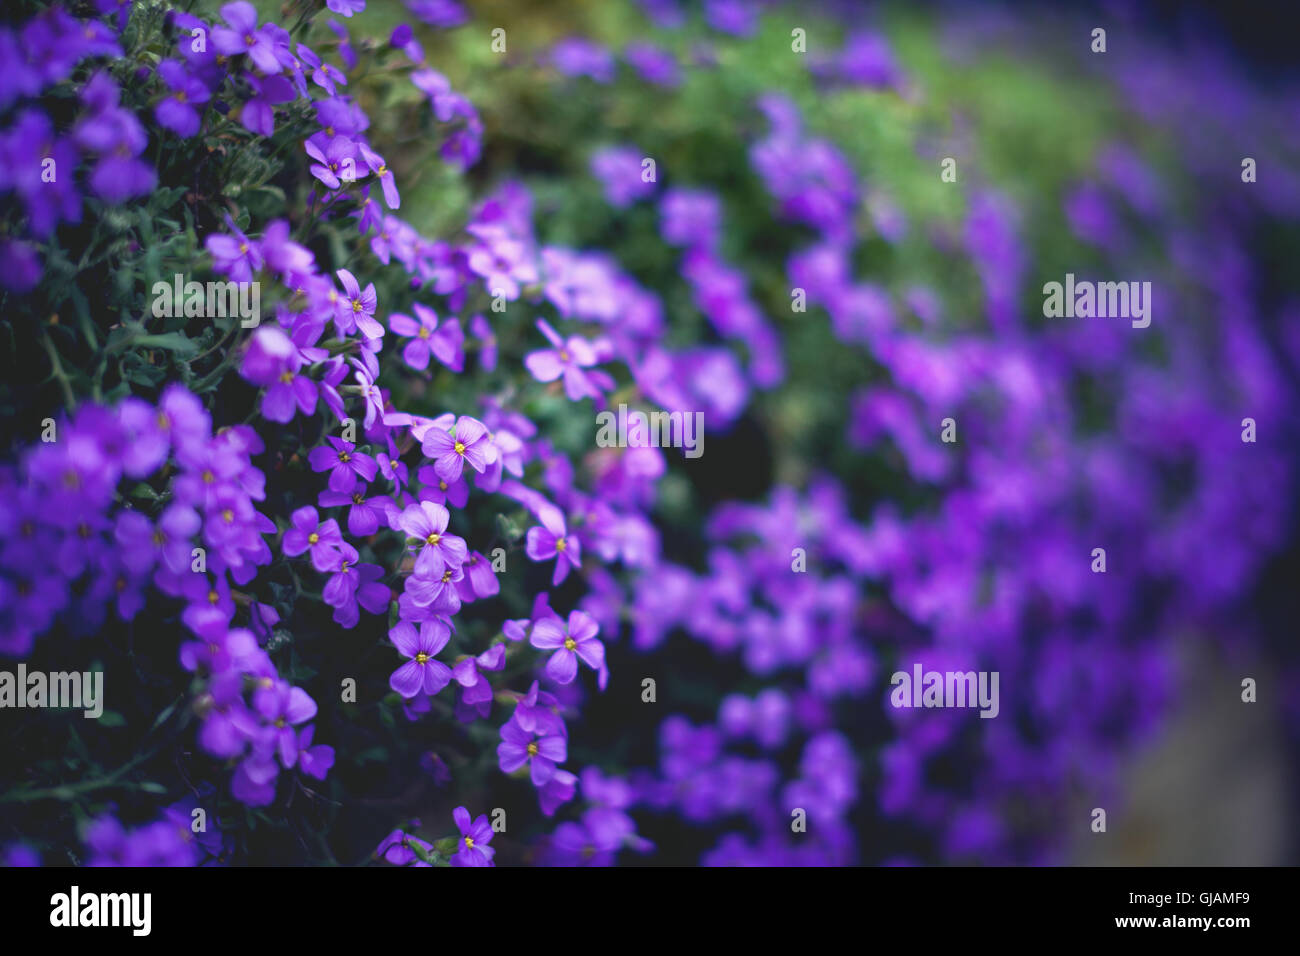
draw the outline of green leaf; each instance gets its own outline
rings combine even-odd
[[[138,484],[129,492],[129,496],[131,497],[154,501],[159,500],[159,496],[155,490],[147,484],[142,482]]]
[[[135,344],[148,348],[159,348],[175,352],[180,355],[193,355],[197,353],[198,348],[195,342],[179,332],[172,332],[163,334],[142,336],[135,340]]]

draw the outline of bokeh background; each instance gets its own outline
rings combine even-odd
[[[558,458],[573,462],[596,498],[643,513],[654,532],[654,558],[595,567],[550,591],[553,607],[583,607],[602,622],[611,682],[568,696],[571,768],[595,767],[628,787],[602,799],[635,820],[637,838],[576,857],[555,842],[557,821],[597,829],[589,818],[539,813],[528,782],[496,771],[497,720],[462,726],[447,710],[413,721],[392,699],[359,713],[326,700],[343,675],[382,688],[392,664],[378,623],[340,641],[327,607],[264,591],[294,622],[284,670],[321,699],[318,733],[339,755],[319,797],[257,813],[222,803],[230,863],[360,863],[394,827],[435,841],[456,806],[513,808],[497,863],[600,861],[630,864],[1294,864],[1300,860],[1300,662],[1297,658],[1297,373],[1300,369],[1300,98],[1284,13],[1262,4],[920,4],[489,0],[459,4],[373,0],[346,24],[364,60],[349,85],[402,188],[401,218],[427,237],[459,237],[486,197],[523,187],[535,245],[590,252],[610,281],[608,328],[634,353],[610,398],[708,410],[703,457],[670,455],[641,501],[594,447],[594,408],[534,390],[519,368],[546,302],[501,320],[496,371],[384,378],[393,405],[422,415],[471,406],[485,394],[510,395],[539,428],[540,483]],[[73,832],[104,805],[146,818],[180,778],[221,780],[220,769],[177,743],[144,766],[155,789],[18,803],[0,843],[23,840],[62,864]],[[64,397],[19,322],[46,315],[45,289],[7,297],[3,435],[16,452]],[[463,171],[437,156],[423,99],[387,39],[402,22],[413,25],[428,62],[477,108],[482,154]],[[31,737],[6,743],[6,784],[129,761],[142,737],[131,732],[71,744],[54,718],[24,715]],[[913,664],[1001,672],[1001,715],[891,709],[888,674]],[[1042,285],[1066,276],[1153,283],[1151,327],[1108,318],[1044,318]],[[378,282],[381,303],[401,298],[407,281],[340,228],[313,239],[312,252]],[[239,197],[255,223],[298,212],[311,183],[300,162],[277,160],[267,189]],[[499,606],[466,608],[464,633],[488,638],[549,586],[549,565],[504,584]],[[166,674],[176,639],[166,607],[132,633],[132,665]],[[258,393],[232,376],[209,404],[218,423],[251,419]],[[164,680],[142,679],[147,691],[117,721],[144,732],[177,691]],[[476,534],[519,533],[518,515],[484,504],[465,516]],[[30,658],[54,662],[84,647],[66,621]],[[287,516],[302,476],[275,469],[268,498]],[[310,5],[257,3],[260,15],[288,24]],[[123,634],[111,620],[97,634],[110,665]],[[789,834],[789,807],[810,807],[811,833]],[[203,209],[182,230],[199,239],[220,223]],[[109,282],[113,261],[76,278],[88,290]],[[96,363],[72,352],[73,384]],[[807,550],[808,572],[791,572],[791,549]],[[270,429],[267,463],[291,437]],[[323,55],[338,49],[322,27],[312,43]],[[656,182],[640,182],[641,158],[655,159]],[[938,439],[946,417],[957,422],[957,444]],[[1107,549],[1106,574],[1091,571],[1094,547]],[[1107,832],[1091,831],[1094,807],[1107,809]],[[642,678],[656,679],[656,702],[642,701]],[[492,29],[506,30],[506,52],[491,49]],[[1246,677],[1257,681],[1257,702],[1241,700]]]

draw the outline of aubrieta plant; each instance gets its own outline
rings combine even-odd
[[[105,713],[93,723],[46,702],[0,713],[0,850],[9,865],[359,864],[410,866],[1059,862],[1085,804],[1124,810],[1113,777],[1119,758],[1155,730],[1178,690],[1178,642],[1198,633],[1232,646],[1260,644],[1252,590],[1291,532],[1300,307],[1250,251],[1300,214],[1289,99],[1237,110],[1245,83],[1222,64],[1189,64],[1148,44],[1097,63],[1082,25],[1052,26],[1071,53],[1024,70],[1035,97],[1009,106],[962,37],[1032,29],[997,19],[940,27],[909,15],[867,26],[851,6],[668,0],[608,4],[588,30],[576,6],[489,24],[454,0],[195,3],[23,3],[0,25],[0,274],[6,464],[0,468],[0,664],[104,673]],[[889,673],[912,668],[1000,673],[997,717],[889,706]],[[1039,288],[1073,274],[1152,282],[1154,320],[1046,317]],[[635,436],[610,448],[594,440],[597,412],[628,410],[679,421],[701,413],[709,453],[699,461]]]

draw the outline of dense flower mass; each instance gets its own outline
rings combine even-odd
[[[36,6],[0,31],[10,67],[0,78],[0,285],[7,291],[9,459],[0,469],[0,657],[105,674],[107,730],[67,745],[62,712],[32,713],[0,792],[18,808],[0,838],[9,866],[75,855],[92,866],[371,861],[403,866],[612,865],[632,855],[711,865],[1058,861],[1069,800],[1110,793],[1117,759],[1157,726],[1178,693],[1176,642],[1201,628],[1249,643],[1252,589],[1289,541],[1300,312],[1241,250],[1270,224],[1300,217],[1300,180],[1282,162],[1234,203],[1182,199],[1244,187],[1219,171],[1190,167],[1166,182],[1148,150],[1115,138],[1045,178],[1033,204],[978,162],[961,123],[951,141],[930,141],[948,117],[886,36],[827,3],[816,48],[796,49],[779,5],[738,0],[626,4],[621,45],[569,33],[522,56],[523,31],[494,36],[452,0],[406,0],[411,22],[374,37],[365,0],[335,0],[280,26],[245,1],[181,8],[104,1],[93,7]],[[1149,53],[1117,62],[1118,96],[1177,143],[1248,124],[1208,92],[1237,78],[1165,64]],[[1037,287],[1073,271],[1147,276],[1159,291],[1149,329],[1106,318],[1044,319]],[[997,671],[1004,690],[997,718],[889,706],[890,672]],[[594,422],[629,410],[666,428],[593,443]],[[65,795],[69,766],[90,782]],[[1157,69],[1185,84],[1143,85]]]

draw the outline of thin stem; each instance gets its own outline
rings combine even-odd
[[[64,370],[57,351],[48,333],[43,330],[41,335],[43,345],[51,361],[53,373],[60,383],[65,399],[65,403],[70,411],[75,411],[77,403],[70,382]]]

